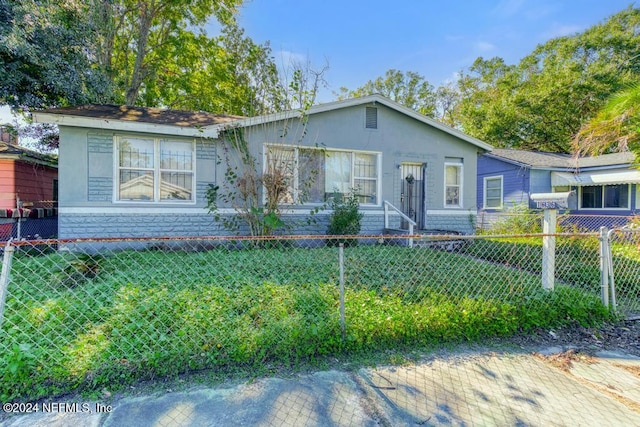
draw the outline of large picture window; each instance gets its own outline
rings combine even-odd
[[[617,185],[591,186],[586,186],[580,187],[580,209],[629,209],[629,184],[619,184]]]
[[[503,176],[495,176],[493,177],[484,177],[484,209],[501,209],[503,206]]]
[[[118,137],[116,143],[116,158],[117,178],[115,199],[118,201],[147,202],[194,202],[194,166],[195,156],[194,143],[190,141],[185,141],[138,137]]]
[[[445,163],[445,207],[462,207],[462,179],[463,167],[461,163]]]
[[[346,194],[354,188],[361,204],[379,205],[378,195],[379,177],[379,153],[297,147],[272,146],[267,146],[264,173],[273,176],[280,174],[286,174],[287,192],[283,199],[283,203],[323,203],[335,193]]]

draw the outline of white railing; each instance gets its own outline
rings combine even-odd
[[[413,236],[414,232],[414,227],[418,224],[410,218],[399,209],[393,205],[389,201],[383,201],[384,209],[384,228],[389,230],[389,211],[390,209],[394,211],[403,219],[407,221],[409,225],[408,234],[411,236]],[[410,236],[408,243],[409,247],[413,247],[413,237]]]

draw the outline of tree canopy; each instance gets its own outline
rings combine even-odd
[[[235,13],[243,0],[103,0],[52,2],[45,0],[0,0],[0,103],[22,110],[96,102],[173,108],[245,115],[264,112],[276,108],[282,90],[269,45],[254,43],[235,22]],[[206,35],[203,26],[211,18],[217,19],[221,28],[220,34],[212,36]]]
[[[571,152],[573,137],[587,119],[594,116],[609,96],[629,84],[640,80],[640,10],[630,7],[580,34],[553,39],[539,46],[516,65],[508,65],[500,58],[488,59],[478,58],[468,71],[463,73],[459,81],[461,97],[458,107],[459,124],[464,131],[495,146],[561,152]]]
[[[61,2],[52,2],[37,0],[0,0],[0,103],[9,105],[18,110],[44,108],[57,105],[79,104],[92,101],[98,102],[110,99],[110,87],[108,77],[93,63],[86,50],[91,31],[90,25],[84,18],[85,7],[80,0],[72,0]]]
[[[337,97],[340,99],[363,96],[374,94],[381,94],[393,100],[422,114],[433,117],[436,110],[436,104],[434,88],[422,75],[412,71],[405,72],[393,69],[389,69],[383,76],[367,82],[362,86],[354,90],[342,87]]]
[[[640,8],[629,7],[581,33],[552,39],[538,46],[517,64],[508,64],[501,58],[477,58],[471,66],[461,71],[457,80],[435,89],[417,72],[402,72],[394,69],[354,90],[342,88],[339,97],[380,93],[406,106],[446,123],[495,146],[556,152],[571,152],[574,137],[583,124],[596,114],[610,96],[626,86],[640,81]]]

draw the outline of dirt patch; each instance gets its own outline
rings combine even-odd
[[[623,369],[640,378],[640,367],[634,366],[630,366],[618,364],[614,364],[614,366],[619,367],[617,368]]]
[[[563,352],[547,356],[536,352],[532,353],[535,357],[553,366],[566,372],[569,372],[573,365],[572,362],[578,362],[586,364],[591,364],[595,363],[595,359],[591,355],[574,351],[576,350],[570,349]]]
[[[599,327],[585,327],[577,324],[555,329],[539,329],[527,334],[520,334],[506,340],[523,348],[532,347],[551,347],[558,346],[573,349],[575,353],[592,354],[597,351],[604,350],[622,352],[640,357],[640,320],[635,320],[604,324]]]

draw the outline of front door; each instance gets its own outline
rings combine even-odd
[[[423,229],[425,222],[424,216],[425,210],[425,188],[426,164],[418,163],[402,163],[400,168],[401,174],[401,209],[403,213],[416,222],[418,229]],[[408,229],[408,222],[405,220],[401,220],[401,229]]]

